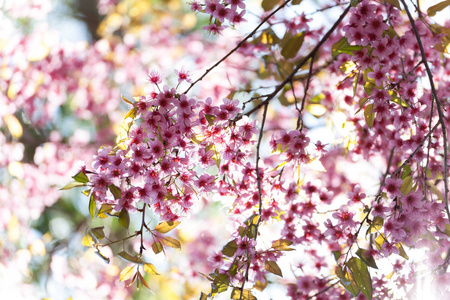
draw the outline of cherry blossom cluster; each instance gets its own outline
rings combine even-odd
[[[246,10],[245,11],[246,6],[243,0],[206,0],[202,3],[196,0],[190,3],[192,11],[197,12],[201,12],[210,15],[210,25],[204,27],[204,29],[211,33],[216,34],[220,34],[222,30],[228,26],[222,25],[226,20],[233,26],[237,25],[246,21],[244,17]]]
[[[210,97],[204,103],[188,97],[184,94],[178,94],[175,89],[165,86],[159,91],[160,76],[156,71],[150,71],[148,81],[159,90],[139,98],[133,105],[136,122],[130,123],[126,138],[114,149],[107,147],[99,149],[93,163],[93,171],[86,170],[86,173],[91,173],[92,192],[97,203],[113,204],[116,211],[134,211],[143,203],[150,205],[163,220],[174,221],[187,214],[198,196],[216,190],[218,176],[225,176],[243,164],[243,159],[249,155],[248,145],[252,143],[250,139],[256,131],[254,122],[242,120],[235,125],[229,123],[240,111],[237,100],[224,99],[220,106],[213,105]],[[190,80],[186,71],[176,71],[181,82]],[[216,166],[217,171],[216,175],[208,174],[197,167],[205,169]],[[112,185],[119,189],[120,193],[116,195]]]

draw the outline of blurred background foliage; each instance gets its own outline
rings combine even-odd
[[[179,279],[182,268],[169,270],[166,257],[157,258],[160,271],[176,275],[152,276],[148,281],[156,296],[147,289],[126,288],[118,281],[119,267],[126,264],[116,258],[109,265],[102,261],[83,239],[87,227],[97,225],[91,224],[88,209],[88,199],[77,190],[61,192],[60,188],[70,181],[70,174],[80,167],[79,160],[89,163],[99,146],[113,144],[118,130],[118,124],[127,110],[127,105],[121,102],[120,93],[133,96],[142,94],[149,65],[159,57],[150,51],[165,52],[171,61],[176,61],[186,54],[182,38],[204,26],[209,21],[195,16],[183,0],[102,0],[26,1],[1,1],[0,6],[0,19],[4,32],[0,34],[1,66],[0,86],[2,93],[0,100],[0,227],[0,298],[25,299],[67,299],[71,297],[75,299],[187,299],[200,293],[198,282],[186,279],[182,285],[172,282],[173,278]],[[110,239],[125,237],[116,220],[109,220],[100,224],[107,227]],[[185,241],[192,238],[181,229],[179,239]],[[167,69],[173,72],[173,64]]]

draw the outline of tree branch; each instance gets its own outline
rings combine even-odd
[[[443,107],[441,102],[439,101],[433,78],[433,75],[428,63],[424,48],[414,20],[405,2],[405,0],[401,0],[407,14],[414,33],[418,43],[422,59],[425,66],[427,75],[431,88],[433,98],[436,103],[436,107],[438,112],[439,124],[441,125],[443,138],[444,158],[443,166],[444,170],[444,186],[445,194],[444,201],[448,219],[450,220],[450,212],[448,202],[448,198],[449,190],[448,181],[447,158],[448,155],[447,150],[447,134],[445,124],[445,118],[443,112]]]
[[[352,5],[349,5],[340,16],[338,19],[314,48],[308,55],[303,58],[292,72],[284,81],[280,83],[270,95],[268,95],[267,99],[262,102],[249,111],[243,114],[239,114],[232,122],[235,122],[242,118],[244,115],[249,116],[274,98],[284,87],[287,83],[291,82],[295,75],[303,66],[308,60],[313,58],[320,48],[335,30],[342,21],[349,11]]]
[[[187,93],[194,85],[200,81],[211,71],[224,61],[235,52],[250,38],[256,33],[261,26],[265,23],[274,15],[288,4],[291,0],[286,0],[275,10],[263,19],[261,23],[249,34],[242,40],[238,43],[236,47],[234,48],[229,52],[221,59],[213,65],[213,66],[206,70],[204,74],[191,84],[188,88],[183,94],[187,94]]]

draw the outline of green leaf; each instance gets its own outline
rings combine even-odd
[[[282,274],[282,272],[280,268],[276,262],[274,261],[266,261],[265,264],[265,270],[278,276],[283,277]]]
[[[246,234],[246,230],[243,226],[239,226],[238,231],[240,236],[242,237]]]
[[[324,93],[320,93],[311,98],[308,102],[314,104],[318,104],[326,97]]]
[[[110,215],[113,209],[113,206],[109,204],[102,204],[99,211],[98,212],[98,217],[102,218],[106,218],[109,213]]]
[[[263,274],[264,281],[260,282],[262,281],[257,280],[253,287],[253,288],[257,289],[257,290],[262,292],[268,285],[268,282],[264,275]]]
[[[293,98],[294,101],[292,101],[292,102],[288,100],[284,93],[283,93],[278,96],[278,99],[281,105],[286,106],[284,107],[291,105],[296,102],[295,101],[295,98]]]
[[[370,226],[366,233],[366,235],[370,233],[374,233],[379,232],[380,229],[383,228],[384,223],[384,219],[382,217],[378,216],[370,223]]]
[[[121,199],[121,189],[113,184],[109,185],[108,187],[116,200],[119,199]]]
[[[198,272],[199,274],[203,276],[210,281],[214,281],[214,278],[211,277],[201,272]]]
[[[378,269],[378,268],[374,259],[372,256],[366,255],[367,250],[360,248],[359,248],[356,253],[361,259],[367,265],[373,268]]]
[[[371,95],[372,88],[375,87],[375,83],[374,83],[370,81],[366,81],[364,84],[364,90],[366,93],[366,95]]]
[[[243,300],[257,300],[257,298],[247,289],[242,290],[241,288],[234,287],[231,294],[231,299],[238,300],[242,299]],[[241,295],[242,293],[242,297]]]
[[[104,238],[105,236],[104,230],[104,226],[100,226],[102,227],[96,227],[91,229],[92,234],[98,239],[100,240]]]
[[[362,46],[350,45],[346,45],[344,46],[343,46],[336,51],[339,53],[344,53],[349,55],[353,55],[354,52],[357,51],[361,50],[363,48]]]
[[[401,177],[402,180],[406,178],[411,172],[411,165],[407,164],[409,165],[405,165],[403,168],[402,174]]]
[[[72,178],[77,182],[85,183],[89,182],[89,179],[86,174],[85,174],[81,171],[79,172],[74,176]]]
[[[150,274],[159,275],[159,273],[158,273],[156,268],[153,264],[149,263],[145,263],[144,266],[144,271]]]
[[[338,278],[341,279],[341,283],[345,286],[347,286],[351,284],[351,282],[347,279],[346,274],[343,270],[342,267],[338,266],[335,270],[335,273]]]
[[[295,249],[288,247],[293,244],[293,242],[289,240],[285,239],[280,239],[273,242],[272,243],[272,248],[276,250],[284,251],[288,251],[295,250]]]
[[[235,259],[235,260],[231,266],[228,271],[229,275],[232,277],[236,276],[238,269],[238,260]]]
[[[402,185],[400,189],[401,191],[404,195],[408,195],[412,190],[413,186],[413,179],[411,175],[404,177]]]
[[[360,292],[360,291],[351,273],[347,271],[344,272],[341,267],[338,267],[335,271],[336,275],[340,278],[340,282],[345,289],[347,289],[355,298]]]
[[[386,0],[386,2],[399,9],[400,11],[401,9],[401,8],[398,0]]]
[[[130,224],[130,217],[128,211],[124,208],[123,207],[119,215],[119,224],[123,227],[128,229]]]
[[[86,183],[74,181],[75,182],[72,182],[66,185],[62,188],[59,190],[69,190],[75,187],[87,186],[87,184]]]
[[[360,75],[361,71],[359,70],[357,74],[354,78],[353,85],[352,83],[353,87],[353,94],[352,98],[354,98],[355,97],[358,84],[358,82]]]
[[[94,219],[95,217],[95,212],[96,204],[94,199],[94,195],[92,194],[89,201],[89,212],[92,218]]]
[[[397,104],[402,106],[403,107],[409,107],[409,106],[402,98],[398,97],[397,93],[393,91],[389,91],[388,93],[393,97],[389,100]]]
[[[231,240],[233,241],[228,242],[223,248],[221,252],[222,252],[223,255],[230,257],[234,256],[235,252],[236,252],[237,248],[236,240]]]
[[[351,271],[354,279],[360,290],[368,300],[372,299],[373,290],[372,287],[372,281],[366,264],[361,260],[353,256],[346,264]]]
[[[213,283],[212,284],[211,296],[214,297],[216,294],[224,292],[228,289],[229,284],[230,280],[229,276],[226,274],[215,274]]]
[[[123,259],[129,262],[135,263],[138,264],[142,264],[145,262],[142,259],[136,256],[134,256],[130,254],[125,251],[123,251],[117,254],[117,255]]]
[[[371,112],[373,109],[373,104],[370,104],[366,106],[364,110],[364,116],[367,124],[370,129],[373,125],[375,117],[375,114]]]
[[[445,234],[450,237],[450,224],[445,224],[445,229],[444,234]]]
[[[340,250],[336,250],[338,251],[332,251],[334,257],[337,264],[338,264],[339,259],[341,256],[342,255]]]
[[[367,101],[368,101],[368,98],[366,97],[362,97],[361,99],[360,97],[359,104],[360,109],[362,109]]]
[[[252,225],[256,225],[257,224],[259,219],[259,215],[255,214],[253,214],[253,215],[249,217],[249,218],[244,221],[244,224],[248,226]]]
[[[209,114],[205,114],[205,117],[209,125],[212,126],[214,123],[214,121],[215,119],[217,117]]]
[[[264,10],[264,11],[268,11],[272,10],[275,6],[276,5],[281,1],[279,0],[263,0],[261,5]]]
[[[181,222],[171,221],[166,221],[159,223],[154,229],[160,233],[164,233],[162,234],[169,232],[177,226]]]
[[[432,17],[432,16],[436,15],[436,13],[443,10],[448,6],[450,5],[450,1],[448,0],[447,1],[443,1],[439,3],[428,8],[427,11],[428,16]]]
[[[339,41],[332,45],[332,56],[333,58],[340,54],[339,50],[342,48],[350,46],[346,37],[344,35]]]
[[[152,249],[155,254],[156,254],[160,253],[163,249],[162,244],[159,242],[154,242],[152,245]]]
[[[249,226],[246,231],[246,236],[251,239],[255,238],[257,230],[257,226],[252,224],[252,225]]]
[[[300,32],[294,36],[288,41],[286,45],[282,47],[281,53],[284,58],[289,59],[295,57],[303,43],[305,34],[304,32]]]
[[[409,257],[404,249],[402,245],[402,243],[396,243],[395,245],[399,251],[399,255],[407,260],[409,260]]]
[[[177,239],[170,237],[165,237],[163,238],[162,239],[162,243],[167,246],[173,248],[181,249],[181,244]]]

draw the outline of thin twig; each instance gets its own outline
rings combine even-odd
[[[307,95],[307,91],[308,91],[311,79],[311,76],[313,68],[315,54],[313,54],[311,58],[310,66],[307,79],[305,88],[304,93],[304,95],[302,99],[302,102],[300,110],[303,111],[305,103],[305,102]]]
[[[284,2],[276,9],[262,20],[262,22],[249,34],[242,40],[237,44],[237,46],[230,51],[221,59],[217,62],[211,67],[205,71],[206,72],[189,86],[189,88],[182,94],[187,94],[187,93],[194,85],[200,81],[211,71],[224,61],[231,55],[235,52],[250,38],[256,33],[261,26],[265,23],[274,15],[288,4],[291,0],[287,0]]]
[[[423,145],[428,137],[432,136],[431,135],[436,129],[440,124],[438,121],[434,126],[427,134],[422,140],[417,147],[410,155],[402,164],[402,165],[397,168],[392,174],[392,176],[394,176],[406,165],[410,162],[412,158],[416,155]]]
[[[262,139],[264,131],[264,127],[266,120],[267,113],[268,107],[268,103],[266,103],[264,107],[260,132],[259,134],[256,152],[256,170],[258,190],[259,202],[259,216],[257,224],[255,226],[255,234],[254,239],[257,240],[259,226],[262,220],[262,192],[261,175],[259,171],[260,151]],[[251,262],[251,260],[247,255],[247,262],[246,273],[243,279],[243,282],[241,287],[240,300],[242,300],[245,282],[248,280],[248,274]]]
[[[140,231],[140,250],[139,254],[141,255],[143,254],[143,250],[145,250],[145,248],[143,244],[143,236],[144,231],[143,231],[145,223],[145,217],[146,203],[144,203],[142,210],[142,221]]]
[[[262,140],[264,127],[266,119],[268,107],[268,103],[266,103],[264,107],[264,108],[261,127],[257,145],[256,162],[256,170],[257,180],[259,199],[259,217],[258,221],[256,225],[256,230],[255,239],[258,232],[258,227],[261,221],[262,209],[262,192],[261,175],[259,171],[260,153],[260,148]]]
[[[379,189],[375,197],[376,202],[377,201],[378,203],[380,198],[381,200],[382,188],[385,183],[386,179],[386,178],[389,172],[390,166],[391,168],[395,148],[394,146],[391,150],[390,155],[388,159],[388,161],[385,172],[384,171],[383,177],[380,183]],[[365,217],[364,218],[361,222],[357,231],[355,235],[357,238],[359,234],[363,226],[363,225],[368,219],[373,207],[370,207],[366,213]],[[345,261],[346,261],[350,252],[352,248],[353,244],[351,244],[346,254]]]
[[[340,282],[339,280],[335,282],[330,285],[324,289],[311,296],[307,297],[306,300],[308,300],[318,296],[319,295],[327,291]]]

